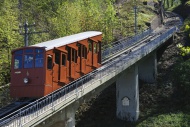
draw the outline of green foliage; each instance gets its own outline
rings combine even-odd
[[[137,127],[186,127],[190,126],[189,119],[190,119],[190,115],[189,114],[185,114],[181,112],[177,113],[172,113],[164,114],[156,116],[151,117],[147,119],[140,123]]]
[[[163,1],[165,9],[166,9],[170,11],[174,10],[176,7],[180,5],[182,0],[165,0]]]
[[[189,31],[190,28],[189,25],[186,25],[185,27],[185,31]]]
[[[190,54],[190,47],[186,46],[188,47],[185,47],[180,44],[178,44],[177,47],[178,47],[180,51],[180,55],[184,57],[185,56],[189,56]]]
[[[173,74],[173,80],[174,78],[173,82],[179,92],[179,93],[185,97],[189,98],[190,96],[190,77],[189,79],[190,75],[190,60],[188,60],[183,62],[182,62],[177,65],[174,69]]]
[[[119,15],[119,20],[117,22],[118,26],[116,30],[119,31],[115,34],[119,34],[123,36],[133,36],[134,34],[134,15],[135,17],[134,10],[134,1],[129,1],[125,3],[117,7],[117,8]],[[137,5],[138,6],[137,9],[137,31],[140,32],[143,30],[149,28],[144,24],[150,21],[154,16],[154,13],[150,11],[151,9],[149,7],[145,6],[140,2],[138,2]]]
[[[190,6],[190,0],[188,0],[185,4],[188,6]]]
[[[0,6],[1,6],[0,17],[0,54],[1,52],[0,61],[0,85],[3,84],[7,83],[9,82],[10,72],[10,57],[11,59],[10,51],[16,47],[18,47],[22,44],[19,43],[19,33],[14,30],[18,29],[17,13],[17,9],[11,9],[17,7],[17,0],[5,0],[7,1],[3,1]]]
[[[186,27],[184,26],[189,25],[190,27],[190,17],[186,17],[188,18],[184,19],[184,25],[182,26]]]
[[[109,42],[113,40],[113,34],[112,32],[115,26],[112,24],[115,24],[116,20],[117,20],[115,16],[116,12],[113,5],[112,1],[108,0],[107,1],[97,0],[78,0],[76,1],[64,1],[57,10],[57,12],[56,16],[50,19],[52,21],[50,21],[54,27],[53,29],[56,37],[59,37],[76,33],[84,31],[90,31],[94,30],[103,32],[104,41],[105,41]]]
[[[184,57],[186,59],[188,59],[190,56],[190,47],[188,46],[183,46],[183,45],[179,43],[177,46],[178,47],[180,51],[180,55]],[[184,25],[183,26],[184,31],[186,36],[187,36],[187,40],[188,42],[190,39],[190,20],[187,18],[185,21]],[[186,43],[188,44],[189,42]]]

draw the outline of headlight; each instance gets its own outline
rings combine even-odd
[[[28,78],[24,78],[23,80],[26,85],[29,81]]]

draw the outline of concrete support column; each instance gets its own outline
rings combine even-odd
[[[139,75],[139,79],[141,79],[141,80],[149,83],[153,83],[156,82],[157,70],[157,57],[156,52],[151,53],[150,55],[139,62],[139,69],[138,67]]]
[[[75,115],[76,109],[73,107],[76,107],[72,104],[74,106],[70,106],[66,107],[66,123],[65,127],[75,127]]]
[[[137,65],[133,65],[128,69],[126,70],[122,73],[121,73],[116,81],[116,91],[117,109],[116,114],[119,119],[131,121],[137,121],[139,116],[139,94],[138,71],[138,67]]]
[[[50,117],[43,121],[35,127],[75,127],[75,113],[79,106],[79,104],[77,101],[75,102],[61,110]]]

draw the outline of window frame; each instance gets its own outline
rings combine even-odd
[[[14,63],[14,68],[15,70],[20,69],[24,68],[23,67],[23,55],[21,54],[16,54],[15,56],[14,54],[13,65]],[[16,56],[21,56],[21,68],[19,65],[18,68],[15,68],[15,61],[16,57],[15,59]],[[20,61],[19,60],[19,62],[20,62]]]
[[[35,68],[34,62],[35,58],[35,56],[34,58],[35,54],[29,54],[31,53],[27,54],[23,54],[24,59],[23,60],[24,65],[23,66],[24,69]],[[25,65],[31,65],[29,64],[25,64],[26,57],[24,56],[27,56],[27,61],[31,55],[32,57],[31,61],[32,60],[31,64],[32,62],[31,66],[32,64],[31,68],[30,66],[28,67]],[[29,56],[29,57],[28,58],[28,56]],[[29,62],[30,62],[30,61],[29,60]],[[25,66],[26,66],[26,67],[25,68]]]
[[[53,55],[48,54],[47,56],[47,68],[48,70],[52,70],[53,68]],[[48,62],[49,59],[48,58],[51,58],[51,67],[49,64],[49,60]],[[50,56],[51,56],[52,57],[50,57]],[[50,67],[52,68],[49,68]]]
[[[45,61],[45,49],[43,48],[34,47],[30,48],[26,48],[15,50],[13,53],[14,57],[13,58],[13,67],[16,71],[17,67],[16,69],[15,66],[15,57],[17,56],[21,56],[22,62],[21,68],[18,68],[19,69],[24,69],[39,68],[43,68],[45,64],[44,59]],[[33,57],[32,62],[32,66],[30,67],[26,67],[26,65],[25,61],[26,63],[25,59],[26,60],[25,56],[28,56],[28,59],[31,55]],[[39,66],[35,66],[37,65],[36,63],[36,59],[37,57],[35,56],[39,55],[40,54],[42,59],[42,63],[40,67]],[[41,52],[36,52],[36,50],[38,50]]]
[[[61,53],[61,58],[62,60],[61,60],[61,64],[62,66],[66,66],[67,65],[67,54],[64,53]],[[63,56],[64,56],[64,62],[63,62]],[[63,64],[64,63],[64,64]]]

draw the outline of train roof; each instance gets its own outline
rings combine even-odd
[[[46,50],[50,50],[54,48],[54,47],[58,47],[69,44],[82,40],[92,37],[97,36],[102,34],[101,32],[95,31],[86,31],[88,32],[84,32],[68,36],[59,38],[57,39],[52,40],[40,43],[33,45],[31,46],[41,47],[45,47]]]

